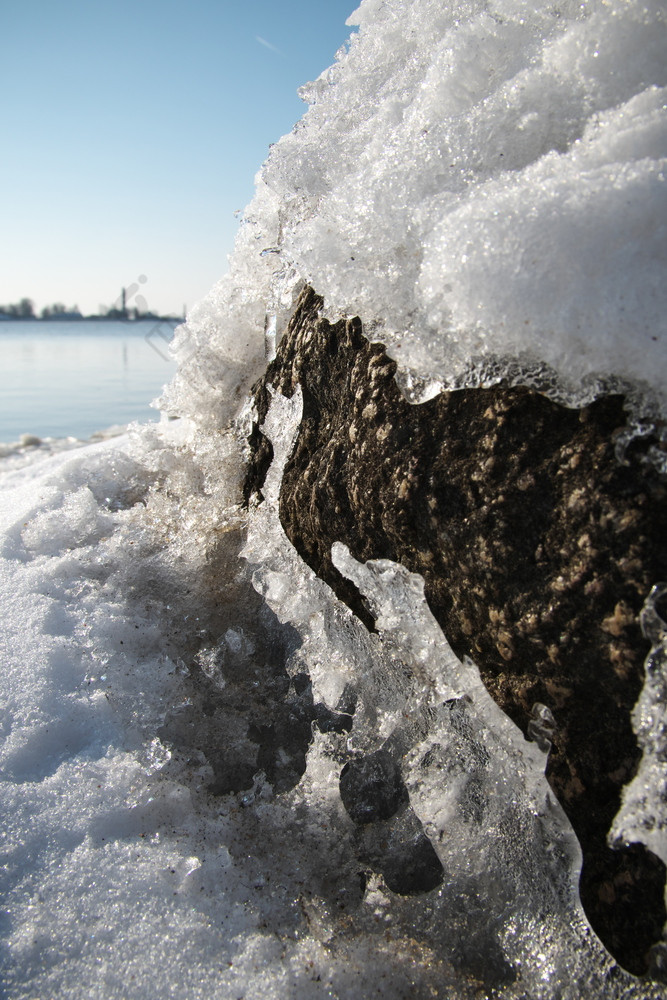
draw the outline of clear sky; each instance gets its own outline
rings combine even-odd
[[[121,289],[145,274],[142,292],[151,310],[180,313],[184,303],[191,307],[224,272],[238,223],[233,214],[252,198],[254,175],[267,155],[269,145],[290,129],[306,109],[295,90],[333,63],[335,52],[351,33],[344,23],[357,5],[353,0],[39,0],[0,0],[0,128],[3,139],[0,169],[0,305],[31,297],[39,309],[56,301],[92,313],[116,300]]]

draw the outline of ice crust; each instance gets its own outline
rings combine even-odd
[[[311,106],[300,123],[274,147],[257,180],[257,196],[246,211],[229,275],[190,318],[179,350],[209,351],[215,357],[214,382],[220,397],[228,396],[220,377],[220,357],[230,378],[246,363],[251,378],[262,362],[264,311],[284,316],[295,283],[306,279],[324,297],[330,315],[361,315],[371,335],[385,342],[404,370],[427,378],[426,395],[486,367],[495,359],[520,356],[553,367],[572,403],[592,397],[596,377],[611,376],[643,381],[663,398],[667,368],[666,317],[667,117],[667,16],[661,1],[606,0],[533,5],[516,0],[443,4],[438,0],[394,0],[380,4],[364,2],[347,23],[360,27],[334,65],[301,93]],[[200,364],[192,387],[206,396]]]
[[[659,599],[667,596],[667,583],[654,586],[648,597],[641,616],[642,629],[652,648],[646,661],[646,678],[644,687],[633,713],[633,726],[643,753],[641,762],[637,775],[624,790],[623,803],[615,819],[610,836],[611,841],[621,844],[639,839],[667,864],[667,816],[659,804],[667,802],[667,727],[665,723],[665,711],[667,704],[667,624],[660,616],[656,606]]]
[[[301,396],[275,397],[263,428],[275,450],[261,501],[246,512],[239,506],[250,386],[265,368],[304,282],[313,283],[333,316],[359,314],[369,335],[386,342],[414,399],[446,386],[491,380],[511,370],[518,379],[550,378],[552,391],[574,402],[591,396],[600,380],[638,380],[665,404],[665,10],[659,2],[446,3],[425,0],[365,0],[349,22],[360,28],[329,70],[302,91],[310,109],[262,167],[226,275],[175,334],[179,372],[162,399],[164,413],[180,417],[87,446],[10,447],[0,457],[0,784],[3,982],[8,998],[216,998],[417,997],[657,1000],[665,989],[618,970],[589,929],[576,897],[579,848],[544,779],[550,720],[538,705],[530,741],[492,703],[472,662],[458,662],[428,611],[420,578],[385,560],[361,566],[339,545],[332,556],[376,611],[379,631],[371,635],[306,566],[286,539],[278,518],[279,481],[301,418]],[[261,676],[274,649],[285,649],[285,695],[307,676],[314,703],[335,714],[354,690],[357,703],[349,733],[313,729],[300,781],[277,794],[258,765],[251,788],[211,797],[214,754],[235,741],[249,754],[253,742],[232,731],[245,706],[218,731],[206,699],[234,699],[238,677]],[[397,896],[375,875],[359,884],[359,834],[342,804],[338,781],[343,762],[388,746],[401,762],[412,828],[424,830],[444,870],[442,885],[418,896]],[[652,596],[643,623],[654,646],[634,721],[645,756],[611,832],[620,840],[641,839],[665,859],[665,634]],[[388,828],[364,832],[366,850],[396,833]]]
[[[234,438],[219,438],[219,482],[193,452],[197,431],[186,423],[167,423],[10,470],[0,478],[0,589],[4,620],[0,688],[2,739],[3,977],[8,998],[148,997],[171,994],[187,998],[366,997],[486,996],[489,982],[500,998],[659,998],[663,990],[619,972],[589,930],[576,897],[579,849],[543,778],[545,754],[495,708],[472,663],[458,663],[428,612],[420,579],[387,560],[361,566],[337,545],[336,564],[358,584],[378,614],[379,632],[371,636],[300,559],[280,528],[277,506],[280,475],[301,415],[299,393],[289,401],[277,394],[263,430],[273,439],[275,457],[264,502],[251,510],[248,526],[234,502],[234,481],[224,470]],[[223,665],[214,681],[225,693],[225,656],[252,670],[261,646],[277,641],[283,628],[296,628],[299,637],[285,665],[291,678],[309,673],[315,699],[334,709],[351,685],[359,697],[350,734],[314,733],[303,777],[294,788],[277,796],[259,770],[249,790],[213,799],[206,791],[213,773],[204,748],[171,744],[160,737],[166,717],[191,712],[197,661]],[[385,745],[402,755],[412,812],[436,848],[447,877],[440,888],[417,897],[395,896],[374,878],[360,889],[355,834],[337,791],[342,756],[365,754]],[[268,612],[257,615],[247,597],[251,580]]]

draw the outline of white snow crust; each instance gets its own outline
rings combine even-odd
[[[373,337],[384,341],[402,368],[428,380],[420,395],[454,384],[495,359],[518,356],[553,367],[572,402],[590,398],[599,376],[627,377],[645,382],[663,398],[667,369],[667,238],[667,115],[667,15],[661,0],[588,0],[536,5],[510,0],[459,3],[436,0],[364,3],[348,22],[361,27],[335,65],[301,92],[311,106],[301,122],[277,144],[259,176],[257,195],[247,210],[229,275],[189,319],[190,344],[204,342],[225,361],[261,363],[263,315],[289,308],[291,284],[306,279],[324,298],[331,315],[360,315]]]
[[[1,976],[9,1000],[176,997],[180,1000],[403,997],[653,999],[665,991],[619,970],[589,929],[577,898],[579,847],[544,778],[545,753],[504,718],[482,686],[474,664],[458,662],[426,608],[421,579],[386,561],[359,565],[341,545],[334,548],[335,565],[358,584],[379,617],[372,636],[302,562],[284,535],[276,512],[280,477],[300,420],[300,397],[275,397],[264,428],[275,449],[262,503],[245,512],[239,504],[250,384],[261,374],[305,281],[317,288],[332,315],[356,314],[401,364],[403,387],[417,400],[445,385],[490,381],[515,364],[527,380],[547,371],[556,393],[574,402],[591,396],[601,380],[634,381],[663,406],[667,355],[665,344],[665,8],[660,2],[468,2],[365,0],[349,22],[360,28],[329,70],[302,92],[310,107],[302,121],[272,149],[243,222],[228,272],[176,333],[179,372],[163,397],[164,420],[80,448],[57,442],[0,456],[0,646]],[[354,826],[341,803],[338,781],[344,755],[372,753],[389,739],[403,753],[412,821],[427,834],[445,871],[441,887],[418,896],[398,896],[377,877],[359,883]],[[352,687],[358,700],[349,734],[314,730],[300,781],[276,793],[257,759],[252,788],[211,796],[217,753],[258,754],[244,727],[245,696],[268,700],[260,681],[281,651],[285,698],[307,674],[314,703],[336,713]],[[649,678],[634,716],[645,759],[613,828],[618,840],[642,839],[667,861],[664,752],[665,628],[649,601],[644,628],[654,645]],[[474,816],[464,806],[474,790],[481,804]]]

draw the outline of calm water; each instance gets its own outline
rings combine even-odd
[[[0,442],[16,441],[24,432],[43,437],[86,437],[115,424],[158,419],[158,412],[149,405],[174,374],[176,366],[168,354],[168,344],[175,324],[152,321],[131,322],[29,322],[0,321]]]

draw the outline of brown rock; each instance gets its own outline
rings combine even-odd
[[[638,614],[652,585],[667,576],[667,519],[664,490],[655,473],[635,461],[621,466],[614,455],[613,434],[627,423],[623,396],[604,396],[583,410],[569,409],[528,388],[504,386],[446,392],[419,406],[409,405],[394,381],[395,366],[381,345],[367,342],[359,318],[331,324],[319,317],[322,301],[309,288],[302,296],[274,360],[254,391],[261,424],[269,404],[268,383],[289,397],[300,383],[305,407],[296,445],[285,471],[279,502],[283,528],[303,558],[372,629],[373,621],[354,585],[339,575],[329,558],[332,542],[343,541],[357,559],[390,558],[423,575],[428,603],[455,652],[473,657],[492,696],[525,733],[535,701],[550,706],[557,724],[547,775],[581,842],[584,860],[579,891],[590,922],[607,948],[630,972],[644,972],[648,947],[660,937],[664,920],[664,865],[640,845],[611,851],[605,839],[620,802],[620,790],[633,774],[640,756],[629,717],[643,684],[643,660],[649,649],[638,627]],[[270,445],[255,426],[245,496],[260,491],[271,457]]]

